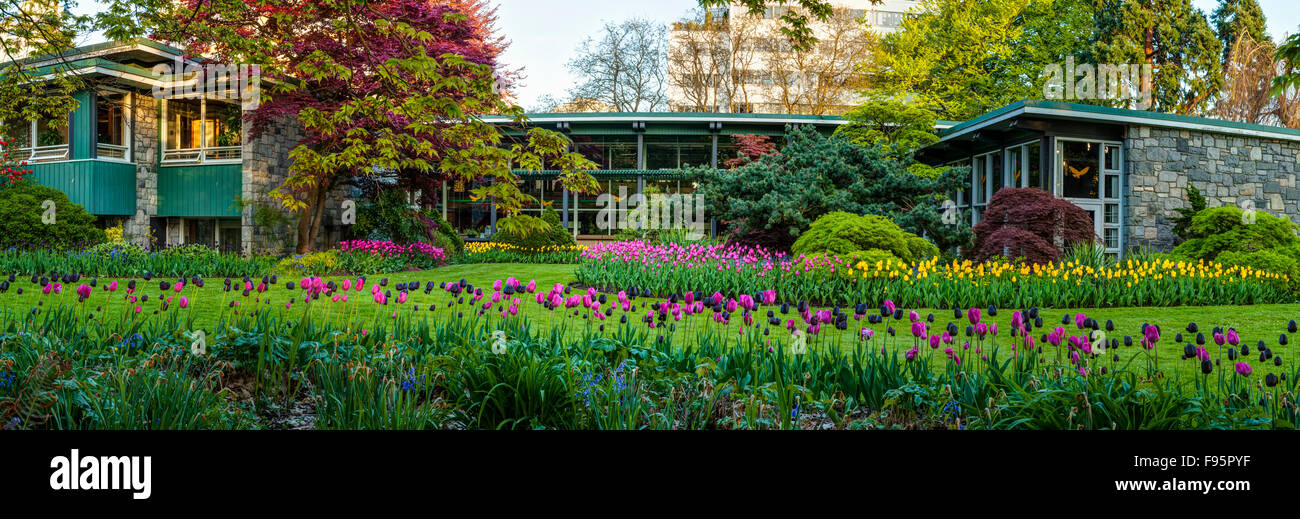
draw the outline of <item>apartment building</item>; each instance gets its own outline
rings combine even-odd
[[[691,19],[673,23],[669,35],[669,107],[671,111],[696,112],[840,115],[860,101],[861,77],[857,68],[869,46],[870,38],[898,30],[908,12],[918,8],[917,0],[888,0],[878,5],[868,0],[837,0],[834,4],[837,10],[830,19],[813,23],[812,28],[818,40],[816,47],[808,50],[795,50],[781,31],[781,19],[793,6],[769,6],[763,13],[753,14],[742,5],[700,11]]]

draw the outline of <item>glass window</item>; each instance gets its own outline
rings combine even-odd
[[[1115,228],[1105,228],[1104,233],[1105,247],[1108,249],[1115,249],[1119,248],[1119,230]]]
[[[1105,149],[1105,161],[1106,169],[1112,171],[1118,171],[1121,169],[1120,156],[1120,147],[1113,145],[1107,145]]]
[[[977,204],[982,204],[987,203],[988,199],[987,192],[987,170],[985,164],[985,157],[980,157],[974,160],[972,167],[974,171],[974,183],[973,187],[975,202]]]
[[[126,113],[126,93],[107,91],[99,91],[96,103],[96,158],[126,159],[129,134]]]
[[[990,194],[996,194],[1001,188],[1005,186],[1003,153],[999,152],[989,156],[988,165],[990,169],[990,175],[992,183]]]
[[[200,148],[202,140],[201,113],[201,100],[169,100],[166,104],[166,149],[172,150]]]
[[[96,128],[97,144],[103,144],[119,146],[126,146],[125,93],[101,91],[96,102]]]
[[[1119,198],[1119,175],[1107,175],[1106,180],[1105,197],[1110,199]]]
[[[236,161],[241,158],[242,142],[242,110],[239,105],[215,101],[191,99],[172,99],[163,104],[165,126],[163,163],[195,163],[207,161]]]
[[[1023,162],[1022,157],[1023,147],[1019,147],[1008,150],[1007,155],[1007,162],[1010,181],[1008,185],[1011,187],[1022,187],[1025,181],[1023,173]]]
[[[646,169],[652,170],[663,169],[677,169],[694,166],[711,165],[712,145],[712,139],[708,136],[698,136],[668,137],[651,136],[646,138]]]
[[[624,170],[637,169],[637,162],[636,138],[632,136],[623,136],[597,137],[580,135],[571,137],[575,144],[575,151],[597,164],[599,169],[606,170]]]
[[[54,146],[62,146],[69,144],[68,133],[68,124],[55,124],[53,119],[43,119],[37,122],[36,133],[37,147]]]
[[[1110,225],[1115,225],[1119,224],[1119,204],[1107,204],[1105,207],[1105,212],[1104,223]]]
[[[1063,197],[1068,198],[1087,198],[1094,199],[1099,197],[1101,151],[1098,144],[1091,142],[1067,141],[1058,141],[1061,149],[1063,181]]]
[[[0,127],[0,134],[10,141],[10,146],[16,148],[30,148],[32,145],[32,139],[31,135],[32,123],[26,120],[17,119],[4,122],[3,127]]]
[[[1026,169],[1028,176],[1028,187],[1043,189],[1048,191],[1052,191],[1052,186],[1049,173],[1041,170],[1041,143],[1032,143],[1026,147]]]
[[[209,101],[206,105],[205,134],[205,147],[233,147],[242,145],[242,110],[239,105]]]

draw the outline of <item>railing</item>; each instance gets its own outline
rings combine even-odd
[[[30,163],[45,162],[64,160],[68,159],[69,155],[69,146],[65,144],[64,145],[46,146],[40,146],[33,148],[25,148],[18,151],[16,158],[20,161],[26,161]]]
[[[112,145],[112,144],[99,143],[97,146],[97,157],[100,158],[122,160],[126,160],[128,148],[125,146]]]
[[[230,146],[228,147],[196,148],[188,149],[164,150],[162,157],[162,164],[197,164],[207,162],[222,162],[239,161],[242,157],[242,146]]]
[[[205,148],[205,161],[237,161],[242,159],[242,146],[228,146],[226,147]]]

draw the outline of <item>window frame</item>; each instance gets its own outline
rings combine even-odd
[[[202,97],[179,97],[174,99],[165,99],[161,100],[159,129],[160,153],[160,166],[203,165],[243,164],[242,150],[243,130],[241,126],[241,146],[207,146],[207,110],[209,99]],[[198,147],[170,149],[168,143],[169,104],[172,100],[199,101],[199,113],[200,129]],[[174,158],[167,158],[170,151]]]
[[[134,115],[134,101],[130,91],[109,87],[102,87],[96,90],[96,113],[99,107],[98,96],[101,92],[111,92],[123,94],[122,132],[124,145],[120,146],[98,143],[98,113],[95,114],[96,138],[94,143],[95,149],[95,158],[99,160],[124,163],[133,163],[134,153],[134,136],[131,123]],[[123,158],[105,157],[100,154],[100,146],[111,146],[111,149],[122,148]]]

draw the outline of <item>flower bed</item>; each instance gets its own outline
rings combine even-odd
[[[1298,299],[1287,276],[1246,267],[1230,267],[1204,262],[1126,260],[1115,265],[1096,267],[1069,262],[1041,265],[1016,265],[1005,262],[975,264],[968,261],[941,264],[935,259],[911,265],[892,262],[867,263],[854,257],[798,256],[794,258],[755,247],[654,244],[639,242],[602,243],[583,252],[576,275],[579,283],[613,291],[633,287],[660,295],[698,291],[737,294],[776,290],[779,300],[840,304],[865,303],[874,306],[888,299],[926,307],[942,308],[994,304],[1007,307],[1085,307],[1250,304],[1294,302]]]

